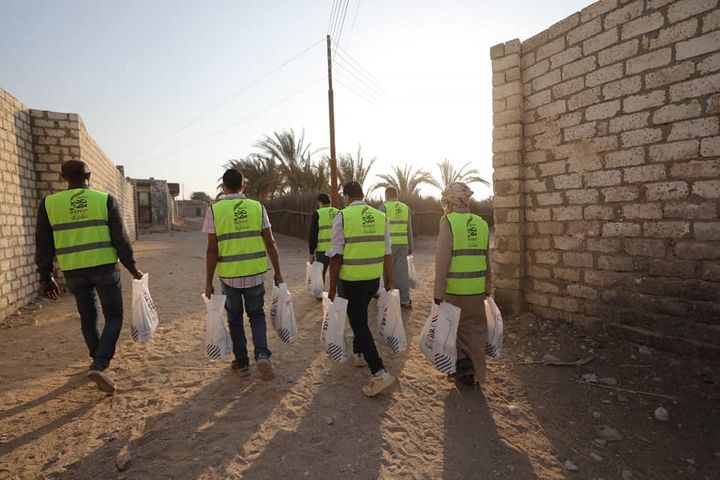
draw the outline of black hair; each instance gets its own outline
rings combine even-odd
[[[223,176],[223,184],[229,191],[236,192],[240,191],[243,185],[243,177],[242,173],[237,170],[233,169],[228,169]]]
[[[325,205],[327,205],[331,203],[331,200],[328,194],[326,193],[320,193],[317,198],[317,201]]]
[[[355,181],[347,182],[343,187],[343,194],[350,197],[357,198],[363,198],[364,196],[363,192],[362,187],[359,183]]]
[[[397,197],[398,195],[398,189],[392,186],[388,186],[385,190],[385,192],[386,196],[390,195],[391,196]]]
[[[67,182],[76,184],[84,181],[88,178],[90,173],[87,164],[80,160],[74,159],[65,162],[62,164],[61,169],[62,176]]]

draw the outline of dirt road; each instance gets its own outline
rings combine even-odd
[[[303,241],[279,236],[284,277],[290,285],[301,336],[294,345],[281,344],[274,332],[269,333],[277,380],[267,383],[231,375],[228,361],[211,364],[204,355],[202,341],[204,306],[200,298],[204,275],[204,239],[198,231],[149,235],[136,246],[139,267],[150,273],[150,289],[160,314],[161,326],[149,344],[132,343],[127,318],[112,371],[120,392],[107,398],[84,379],[88,361],[74,306],[69,295],[41,309],[28,308],[21,319],[28,325],[0,330],[0,478],[137,479],[188,479],[403,478],[442,479],[620,478],[624,469],[637,478],[711,478],[720,463],[717,366],[660,354],[638,357],[637,347],[605,338],[578,337],[565,329],[528,318],[507,321],[509,331],[503,365],[491,365],[485,390],[458,390],[424,360],[416,342],[432,299],[433,240],[421,239],[416,249],[421,288],[413,292],[415,308],[405,319],[410,351],[393,357],[382,351],[389,370],[400,378],[397,387],[376,399],[366,399],[359,393],[367,372],[328,360],[318,342],[321,306],[303,287],[306,250]],[[574,382],[587,372],[617,377],[620,387],[676,395],[676,401],[580,385]],[[505,364],[538,359],[547,352],[567,359],[593,357],[593,363],[576,368]],[[603,442],[597,430],[605,424],[614,427],[622,439]],[[672,421],[660,424],[651,415],[660,404],[668,408]],[[120,451],[130,455],[129,470],[119,473],[115,464]],[[567,471],[562,465],[569,458],[580,468],[578,474]],[[125,274],[126,313],[130,306],[130,278]]]

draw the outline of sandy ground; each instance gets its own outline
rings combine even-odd
[[[132,343],[127,320],[111,370],[120,389],[114,397],[105,397],[83,378],[88,361],[72,299],[67,294],[54,304],[44,301],[13,319],[13,328],[0,329],[0,478],[137,479],[172,479],[419,478],[424,479],[715,478],[720,468],[720,381],[717,365],[655,352],[643,355],[636,346],[605,337],[582,337],[566,327],[540,322],[530,317],[506,320],[506,351],[499,364],[490,364],[486,389],[457,389],[424,360],[416,343],[431,302],[433,239],[422,239],[415,250],[422,287],[413,293],[416,308],[405,319],[410,351],[393,357],[383,352],[389,370],[400,378],[396,387],[376,399],[366,399],[359,393],[368,373],[350,365],[332,363],[321,350],[318,339],[321,306],[303,287],[305,250],[303,241],[279,236],[284,275],[291,287],[301,338],[293,345],[282,344],[273,331],[269,334],[277,380],[261,384],[257,375],[243,380],[229,373],[229,360],[213,364],[205,358],[202,346],[204,307],[200,298],[204,273],[204,239],[198,231],[147,235],[136,247],[139,267],[150,274],[150,288],[160,314],[161,327],[148,344]],[[675,396],[674,400],[578,384],[585,373],[617,379],[617,387]],[[594,359],[583,367],[553,367],[535,364],[546,353],[568,360]],[[617,430],[619,440],[605,442],[597,431],[605,425]],[[652,415],[658,405],[668,409],[671,421],[660,423]],[[120,452],[129,454],[129,469],[120,473],[115,466]],[[130,278],[125,274],[126,313],[130,310]],[[562,464],[569,458],[580,470],[570,473]]]

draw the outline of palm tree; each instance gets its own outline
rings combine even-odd
[[[313,164],[312,157],[317,151],[310,151],[310,143],[305,144],[304,131],[297,138],[292,128],[290,131],[274,132],[272,136],[267,135],[255,145],[261,152],[262,156],[273,160],[282,172],[285,189],[291,194],[296,194],[313,189],[318,179],[313,176],[318,174],[317,166]]]
[[[411,166],[406,165],[402,168],[395,166],[392,167],[393,174],[389,174],[377,175],[382,181],[376,185],[373,189],[379,188],[396,187],[400,199],[416,198],[420,196],[420,187],[425,184],[430,185],[437,186],[438,184],[428,172],[422,169],[414,171]]]
[[[363,188],[368,176],[369,172],[378,158],[373,157],[365,167],[364,163],[365,159],[363,158],[360,145],[358,145],[357,153],[355,157],[353,158],[352,154],[344,154],[339,156],[338,163],[338,175],[340,183],[343,184],[352,181],[358,182]]]
[[[281,192],[283,184],[283,174],[273,159],[257,154],[252,154],[243,159],[231,159],[223,167],[227,169],[235,169],[239,171],[243,174],[245,181],[245,191],[250,197],[263,200],[271,199],[277,194]]]
[[[478,170],[469,168],[470,162],[466,163],[457,171],[449,160],[445,159],[443,161],[437,164],[440,172],[440,180],[435,182],[435,185],[443,191],[449,185],[456,182],[473,183],[480,183],[490,186],[489,182],[481,178]]]

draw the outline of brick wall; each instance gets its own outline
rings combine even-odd
[[[60,168],[63,162],[72,159],[80,159],[87,163],[91,172],[91,187],[110,193],[117,199],[122,209],[126,231],[131,238],[135,238],[134,196],[131,183],[125,179],[121,170],[113,164],[88,133],[83,121],[77,114],[54,112],[39,110],[30,110],[33,129],[34,147],[39,175],[38,188],[43,196],[66,188],[66,183],[61,179]]]
[[[31,110],[0,88],[0,171],[2,188],[0,192],[0,308],[0,321],[37,297],[38,281],[34,263],[36,215],[39,201],[43,196],[67,188],[61,178],[59,169],[64,161],[79,158],[88,163],[92,172],[91,183],[93,187],[113,194],[119,201],[123,210],[125,225],[131,237],[135,238],[134,197],[131,184],[124,178],[122,173],[102,151],[88,134],[77,114]]]
[[[132,184],[125,178],[123,169],[114,165],[112,161],[102,150],[92,137],[88,133],[83,121],[80,118],[80,135],[81,159],[88,164],[92,173],[91,184],[94,188],[111,193],[117,200],[122,210],[125,228],[131,239],[136,238],[135,205],[135,198]]]
[[[521,43],[515,40],[492,47],[494,131],[493,150],[495,200],[497,296],[508,310],[528,309],[545,318],[560,319],[595,328],[599,326],[640,341],[712,355],[720,355],[720,135],[720,8],[717,0],[601,0]]]
[[[33,160],[31,121],[26,107],[8,93],[0,89],[0,267],[0,321],[29,302],[36,296],[38,283],[34,265],[36,211],[39,197],[36,187],[36,173]]]

